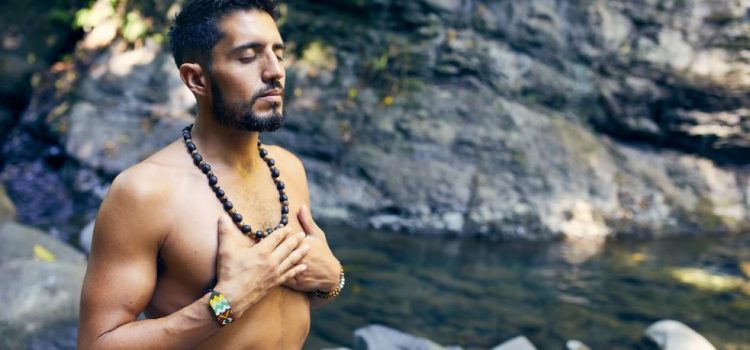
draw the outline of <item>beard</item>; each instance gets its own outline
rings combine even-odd
[[[213,79],[210,79],[212,92],[212,111],[215,118],[219,124],[229,128],[246,131],[261,132],[272,132],[278,130],[283,126],[285,119],[285,113],[280,103],[272,103],[270,114],[262,116],[254,112],[252,108],[258,99],[265,93],[274,88],[279,88],[284,89],[279,81],[274,81],[266,87],[258,91],[247,101],[236,101],[238,102],[227,101],[223,93]]]

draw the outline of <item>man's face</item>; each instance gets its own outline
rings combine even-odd
[[[284,47],[280,34],[272,17],[263,11],[251,10],[249,11],[237,11],[223,17],[219,23],[223,36],[212,51],[212,65],[208,75],[211,85],[211,100],[213,114],[220,124],[233,128],[250,131],[274,131],[281,127],[284,121],[283,92],[285,81],[285,70],[283,64]]]

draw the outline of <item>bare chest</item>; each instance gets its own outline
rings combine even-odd
[[[205,288],[213,285],[215,276],[218,241],[218,220],[221,215],[227,215],[221,203],[205,181],[196,181],[186,188],[186,193],[177,194],[175,222],[172,229],[159,252],[159,270],[156,288],[149,308],[153,315],[169,314],[191,303],[202,296]],[[254,230],[277,226],[281,217],[281,205],[278,198],[278,193],[269,177],[268,183],[242,185],[230,184],[222,186],[237,212],[243,216],[243,222],[250,225]],[[288,219],[293,229],[301,230],[296,214],[300,205],[300,194],[295,188],[286,188],[290,204]],[[255,242],[248,238],[248,244]]]

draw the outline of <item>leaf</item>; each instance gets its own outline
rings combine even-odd
[[[36,259],[48,262],[53,262],[56,260],[56,256],[50,251],[44,247],[38,244],[35,244],[33,248],[34,255]]]

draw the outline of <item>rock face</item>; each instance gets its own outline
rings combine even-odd
[[[78,33],[73,30],[72,22],[76,9],[76,3],[64,1],[32,2],[20,0],[10,0],[0,3],[0,21],[3,25],[0,47],[0,75],[4,77],[0,83],[0,141],[2,141],[15,124],[31,94],[33,73],[44,72],[77,38]]]
[[[265,143],[279,143],[299,155],[306,166],[315,216],[356,225],[429,233],[535,239],[563,236],[571,238],[602,238],[613,234],[660,235],[681,233],[738,231],[748,226],[750,203],[747,165],[750,94],[750,1],[637,1],[613,3],[605,0],[556,2],[544,0],[518,2],[430,0],[409,1],[369,0],[334,2],[286,1],[280,28],[290,49],[287,61],[287,125],[281,132],[263,136]],[[0,176],[13,198],[27,198],[25,188],[47,188],[49,201],[34,205],[58,216],[95,210],[110,177],[176,138],[193,113],[193,103],[163,45],[149,39],[133,48],[118,40],[103,50],[79,52],[78,78],[64,84],[42,83],[4,150],[9,157]],[[33,210],[18,209],[22,221],[34,222]],[[77,217],[74,232],[94,216]],[[165,17],[154,17],[154,23],[165,23]],[[32,172],[36,178],[19,176]]]

